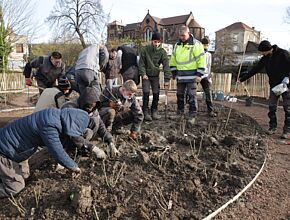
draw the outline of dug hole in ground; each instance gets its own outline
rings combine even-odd
[[[265,159],[268,141],[261,126],[253,119],[242,113],[232,110],[229,122],[225,129],[229,109],[223,105],[217,105],[218,118],[208,118],[205,106],[201,103],[200,110],[195,126],[189,125],[184,118],[176,117],[176,105],[173,104],[175,98],[172,94],[168,108],[168,119],[165,120],[164,104],[160,104],[160,110],[161,120],[143,124],[141,134],[137,142],[128,139],[128,135],[115,135],[115,141],[122,154],[119,158],[114,160],[98,161],[91,157],[86,157],[71,149],[70,154],[77,162],[84,172],[77,178],[73,179],[70,173],[65,170],[56,170],[56,162],[44,151],[32,157],[30,161],[31,167],[31,175],[26,183],[26,187],[15,199],[17,206],[7,199],[2,199],[0,209],[0,219],[22,218],[41,219],[171,219],[202,219],[228,201],[249,183],[260,169]],[[1,126],[13,118],[18,117],[29,112],[1,113]],[[232,215],[225,210],[225,214],[221,213],[220,218]],[[94,143],[101,147],[101,141]],[[242,215],[238,218],[244,219]]]

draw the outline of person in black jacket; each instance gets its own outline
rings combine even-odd
[[[125,82],[128,80],[133,80],[136,84],[137,86],[140,82],[140,79],[138,71],[138,61],[137,50],[134,46],[125,44],[121,46],[120,45],[117,49],[118,53],[118,61],[121,67],[121,68],[120,72],[123,78],[123,82]]]
[[[290,56],[288,52],[280,48],[276,45],[271,45],[269,41],[263,40],[259,45],[258,49],[263,56],[259,61],[257,65],[252,68],[249,72],[246,72],[240,76],[238,82],[242,82],[248,79],[260,71],[265,67],[269,80],[270,88],[269,107],[269,111],[268,116],[270,120],[268,134],[273,134],[276,132],[277,124],[276,112],[278,99],[282,94],[284,113],[285,111],[285,118],[283,130],[282,138],[287,139],[290,131],[290,112],[289,108],[290,102],[289,87],[290,65]],[[284,93],[280,94],[274,93],[273,88],[276,88],[280,86],[284,86],[289,89],[286,91],[281,91]]]
[[[62,56],[60,52],[54,51],[48,56],[40,56],[35,58],[26,64],[23,73],[25,77],[25,82],[27,86],[31,86],[32,84],[31,78],[32,76],[32,68],[36,68],[37,69],[35,77],[37,81],[37,85],[39,86],[39,92],[41,96],[41,94],[45,88],[51,88],[56,85],[56,80],[64,76],[65,72],[65,65],[63,61],[62,63]]]

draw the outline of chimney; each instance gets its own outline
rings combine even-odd
[[[255,27],[252,27],[253,30],[255,30]]]

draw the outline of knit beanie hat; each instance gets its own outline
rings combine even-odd
[[[258,47],[258,50],[262,52],[268,51],[272,49],[272,46],[269,41],[265,40],[261,41],[261,42]]]
[[[161,34],[158,32],[154,32],[152,35],[152,40],[151,38],[152,41],[155,40],[161,41]]]
[[[209,44],[209,39],[207,37],[203,37],[205,38],[201,39],[201,43],[205,45],[208,44]]]

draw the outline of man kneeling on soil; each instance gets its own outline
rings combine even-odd
[[[103,92],[100,98],[101,103],[100,114],[101,117],[104,122],[109,130],[116,130],[120,128],[124,125],[132,124],[131,128],[130,137],[135,140],[137,139],[137,132],[139,132],[144,118],[143,112],[134,94],[137,92],[137,86],[133,80],[128,80],[121,86],[113,87],[111,92],[107,87]]]
[[[83,91],[79,97],[71,101],[65,103],[62,108],[76,108],[81,109],[89,113],[90,121],[87,129],[84,135],[71,139],[74,145],[80,149],[87,149],[95,154],[97,158],[101,159],[105,159],[106,155],[104,151],[97,147],[92,145],[89,141],[92,140],[97,139],[98,136],[101,137],[104,142],[108,144],[107,153],[113,157],[118,155],[119,153],[112,140],[113,140],[112,135],[107,130],[101,118],[97,109],[98,102],[100,103],[97,90],[93,87],[85,87]]]
[[[24,179],[28,178],[29,174],[29,169],[28,160],[37,150],[39,146],[46,146],[49,152],[61,165],[74,172],[80,173],[81,171],[77,164],[70,157],[65,151],[61,142],[60,137],[77,137],[83,134],[89,123],[89,117],[87,113],[83,111],[74,109],[65,109],[61,110],[54,108],[50,108],[32,114],[14,121],[9,124],[0,130],[0,198],[6,197],[17,194],[25,187],[25,183]]]

